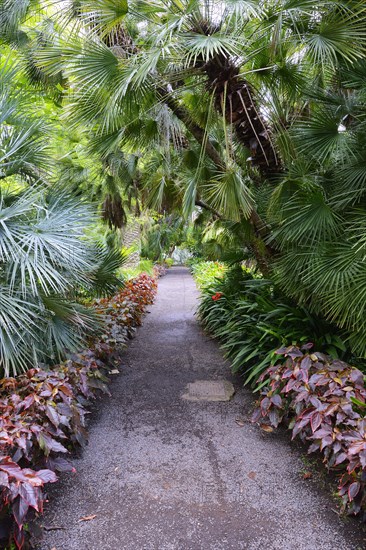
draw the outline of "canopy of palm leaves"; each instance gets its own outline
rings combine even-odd
[[[87,135],[86,150],[101,162],[111,190],[107,195],[106,213],[116,227],[123,224],[122,206],[128,195],[143,206],[171,212],[179,210],[187,219],[196,208],[205,209],[205,240],[215,240],[219,247],[255,257],[259,265],[287,294],[345,329],[355,353],[366,355],[365,188],[366,36],[364,3],[359,1],[263,0],[117,0],[83,0],[51,3],[20,0],[17,10],[9,0],[1,0],[0,35],[22,51],[22,41],[30,45],[22,56],[29,64],[29,51],[43,83],[63,89],[65,119],[70,130],[84,129]],[[130,156],[138,163],[131,172],[115,170],[109,160],[123,157],[124,167]],[[34,22],[36,4],[44,15]],[[124,182],[123,194],[118,196],[119,182]],[[44,40],[37,39],[42,29]]]

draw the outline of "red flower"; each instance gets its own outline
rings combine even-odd
[[[216,301],[220,299],[222,297],[222,293],[218,292],[212,296],[212,300]]]

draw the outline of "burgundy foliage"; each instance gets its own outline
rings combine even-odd
[[[167,264],[163,263],[161,264],[155,264],[153,269],[154,275],[155,278],[159,278],[163,276],[167,273],[168,268]]]
[[[276,427],[283,421],[292,429],[293,438],[299,436],[302,440],[310,443],[309,452],[320,451],[328,468],[335,470],[340,475],[339,492],[345,509],[350,513],[356,514],[360,512],[366,517],[366,391],[363,373],[345,363],[318,352],[310,353],[311,343],[300,349],[294,346],[278,349],[277,354],[283,357],[283,362],[269,368],[262,376],[262,381],[269,377],[269,384],[263,393],[252,420]]]
[[[41,514],[45,497],[43,485],[57,481],[56,472],[74,471],[66,457],[75,446],[83,445],[87,439],[85,420],[88,402],[101,392],[108,393],[108,373],[112,358],[116,359],[118,352],[135,327],[139,325],[147,306],[153,302],[157,286],[155,278],[143,274],[126,283],[121,292],[109,299],[98,300],[95,304],[96,310],[103,317],[104,332],[90,342],[90,348],[80,353],[72,355],[69,360],[48,370],[35,368],[15,378],[0,379],[0,523],[10,512],[12,519],[10,537],[20,549],[24,544],[24,525],[31,510]]]

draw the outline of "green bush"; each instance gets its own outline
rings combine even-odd
[[[326,321],[311,315],[306,308],[296,306],[279,294],[271,281],[256,277],[248,271],[244,271],[240,266],[229,270],[221,280],[216,278],[208,285],[202,287],[202,295],[198,314],[204,326],[214,337],[219,338],[226,356],[231,361],[233,371],[243,373],[246,383],[258,388],[266,382],[257,385],[258,378],[275,360],[275,350],[284,345],[296,345],[311,341],[317,350],[325,352],[332,356],[350,360],[350,355],[342,338],[342,334]]]
[[[228,267],[223,263],[211,261],[203,261],[199,260],[198,262],[191,262],[191,270],[197,285],[201,290],[212,284],[215,280],[223,277]]]
[[[153,275],[154,265],[154,261],[146,259],[142,259],[136,267],[127,267],[120,269],[120,273],[122,277],[128,280],[138,276],[142,273],[145,273],[149,275]]]
[[[85,336],[98,326],[92,309],[84,306],[91,296],[111,294],[124,284],[116,275],[117,270],[123,263],[126,257],[118,251],[105,249],[91,245],[86,241],[85,230],[95,218],[90,207],[74,197],[41,186],[16,195],[8,195],[0,190],[0,375],[10,376],[40,363],[52,363],[63,357],[66,350],[73,351],[83,346]]]

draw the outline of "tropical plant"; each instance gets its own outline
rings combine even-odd
[[[366,264],[364,231],[365,223],[365,176],[364,135],[366,107],[364,86],[354,80],[365,70],[363,62],[351,67],[341,68],[336,90],[321,90],[308,95],[312,111],[311,117],[298,122],[292,129],[297,151],[291,166],[280,185],[272,196],[269,206],[269,218],[274,225],[273,237],[280,252],[274,264],[274,279],[288,295],[347,331],[349,335],[349,344],[357,355],[365,355],[366,349],[365,330]]]
[[[141,275],[127,283],[126,287],[110,298],[98,299],[95,305],[96,314],[103,326],[102,333],[90,340],[88,349],[72,354],[66,362],[47,369],[33,368],[15,378],[3,378],[0,382],[0,515],[1,526],[9,526],[6,533],[0,531],[0,544],[8,545],[12,539],[20,550],[25,544],[24,524],[30,519],[32,512],[42,513],[45,496],[43,488],[44,484],[57,481],[56,473],[74,471],[68,459],[71,448],[86,444],[87,438],[86,421],[86,404],[101,392],[109,393],[107,385],[111,365],[115,371],[114,362],[141,321],[147,306],[153,302],[156,292],[156,279],[145,275]],[[13,519],[7,524],[7,518]]]
[[[335,470],[340,478],[339,492],[345,508],[351,513],[356,514],[360,512],[366,513],[366,450],[365,423],[366,389],[362,372],[345,363],[318,352],[311,352],[312,344],[307,344],[300,349],[293,346],[281,349],[276,352],[280,362],[270,368],[262,375],[262,379],[269,379],[269,383],[264,390],[253,417],[253,421],[260,421],[265,429],[276,428],[282,421],[291,429],[293,438],[298,436],[304,441],[310,443],[309,452],[320,451],[328,468]]]
[[[68,122],[76,128],[83,124],[90,129],[92,149],[105,159],[123,149],[142,156],[141,173],[146,203],[173,208],[179,207],[188,216],[196,206],[209,212],[215,224],[234,234],[238,231],[246,255],[254,255],[262,272],[273,277],[290,296],[349,331],[351,343],[358,354],[366,353],[362,311],[355,304],[364,303],[362,226],[364,214],[363,142],[364,96],[365,13],[362,2],[314,2],[242,1],[123,2],[111,7],[109,1],[92,2],[81,0],[77,6],[50,16],[55,23],[48,39],[37,47],[33,57],[38,68],[51,79],[62,72],[73,85],[74,95]]]
[[[3,15],[0,21],[1,37],[22,50],[19,34],[26,33],[34,64],[46,80],[63,76],[62,90],[73,89],[67,109],[69,128],[87,128],[89,148],[104,164],[112,157],[139,158],[138,178],[125,177],[129,187],[144,204],[172,212],[178,208],[187,218],[197,207],[210,215],[208,234],[234,242],[236,253],[255,258],[262,273],[275,281],[288,296],[347,331],[350,344],[357,354],[366,355],[365,325],[364,246],[363,230],[365,213],[364,196],[365,40],[364,26],[366,15],[362,1],[303,1],[184,0],[177,2],[128,0],[111,5],[110,0],[81,0],[68,6],[55,2],[48,12],[44,2],[22,2],[19,11],[3,0]],[[105,214],[120,223],[124,201],[109,168],[106,175],[114,190],[106,197]],[[42,6],[44,15],[37,24],[33,17],[35,4]],[[35,40],[41,28],[43,40]],[[53,23],[45,28],[45,17]]]
[[[163,261],[166,257],[170,257],[174,250],[175,246],[179,246],[185,239],[187,228],[185,221],[182,217],[176,214],[170,215],[158,215],[151,218],[144,229],[141,253],[143,257],[147,258],[155,262]]]
[[[197,261],[191,266],[191,270],[197,285],[201,290],[208,286],[212,286],[216,278],[222,278],[225,274],[227,267],[225,264],[219,262],[205,261]]]
[[[93,311],[81,304],[82,299],[115,291],[123,283],[115,274],[126,258],[120,252],[94,245],[86,239],[85,231],[96,221],[92,206],[64,189],[61,182],[55,183],[52,158],[53,127],[45,115],[45,102],[28,88],[23,89],[24,75],[17,60],[8,52],[8,58],[1,60],[0,91],[0,284],[0,373],[8,375],[30,367],[40,362],[54,362],[66,352],[80,348],[87,333],[96,328]],[[33,110],[38,104],[40,113]]]
[[[310,341],[314,342],[316,349],[330,353],[336,357],[351,357],[350,351],[346,347],[342,338],[342,333],[323,320],[311,314],[306,308],[297,306],[278,291],[270,280],[255,277],[252,272],[239,266],[228,271],[221,280],[216,278],[212,284],[203,288],[198,314],[205,328],[215,337],[219,339],[226,356],[230,359],[233,371],[241,373],[244,377],[244,381],[258,391],[264,382],[258,383],[259,376],[272,364],[276,357],[275,351],[279,346],[304,343]]]
[[[7,375],[26,369],[40,361],[47,362],[54,361],[67,351],[76,350],[82,346],[85,335],[97,327],[93,311],[80,303],[80,297],[99,293],[112,292],[123,283],[114,274],[124,260],[124,256],[117,252],[99,250],[85,242],[84,231],[94,218],[90,207],[72,198],[43,189],[30,189],[17,197],[7,196],[0,192],[0,358],[0,370]]]

